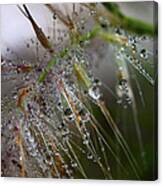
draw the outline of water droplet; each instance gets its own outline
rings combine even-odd
[[[72,160],[71,162],[71,166],[74,168],[76,168],[78,166],[76,162]]]
[[[75,115],[70,108],[66,108],[64,111],[64,114],[66,118],[70,121],[74,121],[75,119]]]
[[[89,115],[86,111],[85,109],[81,109],[79,112],[79,114],[83,123],[88,122],[90,120],[90,116]]]
[[[54,12],[53,17],[53,19],[56,20],[57,18],[57,16]]]
[[[59,126],[58,125],[58,129],[62,129],[66,127],[66,126],[64,122],[61,122]]]
[[[86,145],[90,144],[89,143],[89,141],[90,140],[87,139],[83,140],[83,144]]]
[[[142,49],[140,52],[140,56],[141,58],[146,60],[147,58],[148,60],[148,53],[146,49]]]
[[[101,95],[99,87],[95,86],[91,87],[88,91],[89,96],[95,100],[99,100],[101,96]]]
[[[95,14],[96,16],[96,10],[91,10],[90,13],[90,15],[94,16]]]
[[[117,93],[119,98],[117,101],[117,103],[123,105],[124,108],[126,109],[128,106],[129,105],[132,103],[132,97],[131,99],[129,88],[127,79],[123,78],[119,80]]]
[[[137,48],[136,44],[132,44],[131,46],[132,48],[132,52],[135,53],[136,53],[137,49]]]
[[[122,35],[123,33],[121,28],[115,28],[115,33],[118,35]]]
[[[95,78],[93,83],[95,87],[96,86],[101,86],[102,83],[101,82],[98,78]]]
[[[93,155],[89,152],[88,154],[87,152],[87,159],[92,160],[93,159]]]

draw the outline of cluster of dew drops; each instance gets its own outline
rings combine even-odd
[[[92,67],[91,62],[86,54],[84,47],[89,47],[92,41],[85,41],[70,49],[67,56],[63,58],[56,58],[57,63],[49,72],[43,83],[38,83],[37,79],[45,67],[47,62],[50,58],[46,52],[42,59],[37,59],[34,67],[29,62],[19,58],[15,60],[9,60],[7,57],[2,60],[2,81],[19,81],[23,82],[23,86],[18,84],[11,92],[11,95],[2,97],[2,175],[6,176],[20,176],[20,170],[25,169],[23,176],[34,177],[44,177],[73,178],[77,172],[86,178],[86,172],[83,167],[77,154],[83,154],[87,161],[91,161],[93,163],[104,167],[101,171],[110,178],[111,167],[102,160],[103,156],[100,154],[105,154],[105,148],[103,139],[100,134],[96,131],[97,137],[101,151],[97,151],[93,142],[93,137],[90,129],[92,125],[92,114],[87,107],[88,102],[98,105],[99,100],[103,100],[103,96],[100,89],[102,82],[96,78],[92,71]],[[112,46],[115,51],[117,60],[123,60],[117,66],[117,70],[121,75],[117,75],[117,102],[125,108],[132,104],[132,96],[129,83],[128,75],[124,63],[130,65],[148,81],[153,84],[153,78],[143,66],[153,54],[145,48],[141,47],[143,43],[151,39],[145,36],[141,37],[128,34],[124,29],[112,27],[104,17],[99,18],[101,26],[105,32],[109,32],[119,36],[120,35],[128,38],[127,46]],[[84,87],[78,83],[77,75],[74,72],[74,63],[83,69],[87,77],[82,77],[89,80],[89,87]],[[20,95],[20,89],[26,89],[26,96],[23,105],[24,110],[17,108],[16,104]],[[83,15],[84,18],[79,19],[77,24],[82,33],[87,26],[87,19]],[[67,31],[58,29],[58,43],[68,38]],[[35,46],[37,55],[39,48],[39,42],[32,39],[26,44],[27,50],[31,50],[31,45]],[[89,14],[92,19],[96,14],[96,10],[91,10]],[[53,27],[57,21],[57,15],[53,15]],[[79,11],[81,15],[85,11],[89,11],[81,7]],[[7,48],[7,53],[13,53],[11,49]],[[18,137],[22,139],[21,144],[17,142]],[[40,62],[45,60],[45,64]],[[53,39],[49,36],[49,40]]]

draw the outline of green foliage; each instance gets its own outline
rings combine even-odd
[[[116,18],[115,21],[116,22],[112,22],[113,24],[121,26],[127,30],[135,33],[141,35],[147,34],[150,35],[154,35],[154,26],[150,24],[148,24],[140,20],[135,19],[124,15],[121,11],[119,7],[116,3],[103,3],[104,7]]]

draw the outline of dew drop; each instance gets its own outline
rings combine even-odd
[[[74,168],[76,168],[78,166],[76,162],[72,160],[71,162],[71,166]]]
[[[146,60],[147,58],[148,60],[148,53],[146,49],[142,49],[140,52],[140,56],[141,58]]]
[[[100,90],[99,87],[95,86],[94,86],[92,87],[88,90],[88,92],[89,96],[93,99],[95,100],[99,100],[101,96]]]
[[[53,19],[56,20],[57,19],[57,15],[55,14],[53,14]]]
[[[87,159],[92,160],[93,159],[93,155],[89,152],[87,155]]]
[[[89,143],[89,141],[90,140],[87,139],[83,140],[83,144],[86,145],[90,144]]]
[[[75,119],[75,115],[70,108],[66,108],[64,111],[64,114],[66,118],[70,121],[74,121]]]

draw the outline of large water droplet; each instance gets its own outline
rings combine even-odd
[[[88,91],[89,96],[95,100],[99,100],[101,96],[101,95],[99,87],[95,86],[91,87]]]

